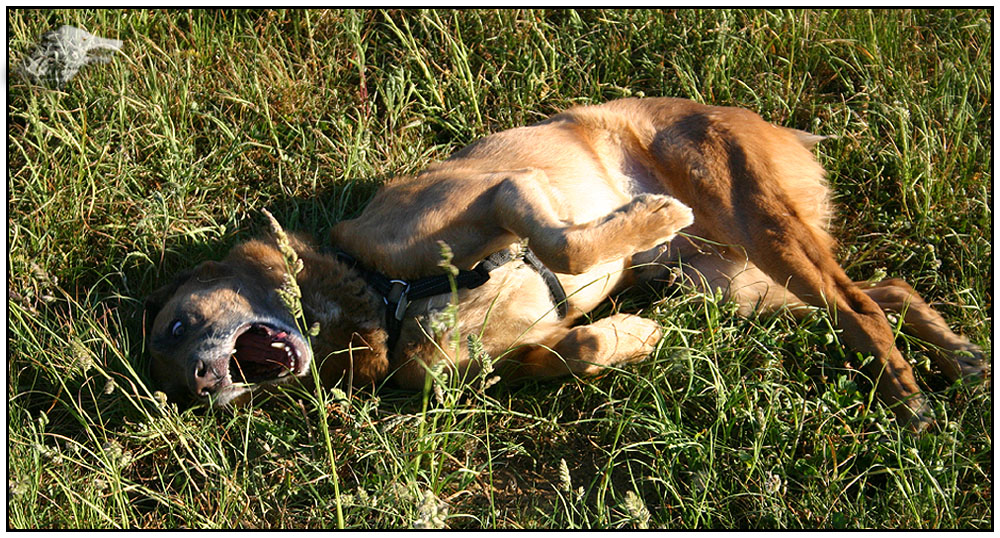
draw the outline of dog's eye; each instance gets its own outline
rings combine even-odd
[[[175,320],[170,327],[170,332],[173,337],[177,338],[183,335],[184,331],[184,327],[183,323],[179,320]]]

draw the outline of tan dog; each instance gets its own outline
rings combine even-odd
[[[332,243],[354,259],[321,253],[301,239],[292,239],[305,268],[298,276],[306,320],[321,327],[311,350],[275,291],[282,283],[287,268],[273,241],[253,241],[236,247],[223,262],[206,262],[150,296],[149,339],[155,377],[166,387],[223,405],[259,387],[306,375],[317,363],[325,385],[346,379],[361,386],[389,377],[404,387],[422,388],[429,363],[445,360],[460,372],[476,372],[480,365],[468,353],[468,335],[481,335],[487,354],[501,359],[507,376],[538,378],[599,372],[604,366],[644,357],[652,352],[661,334],[656,322],[622,313],[582,326],[573,323],[612,294],[637,281],[664,278],[679,266],[692,284],[708,291],[718,287],[745,312],[806,304],[830,309],[848,347],[875,358],[867,371],[899,419],[917,430],[932,421],[909,364],[897,349],[884,310],[902,315],[907,330],[938,348],[937,363],[950,379],[987,372],[980,349],[949,329],[943,319],[906,284],[893,278],[873,285],[851,282],[832,255],[833,240],[826,230],[831,208],[823,171],[809,150],[821,137],[772,125],[747,110],[706,106],[679,99],[627,99],[596,106],[576,108],[533,126],[509,130],[481,139],[415,177],[395,179],[384,186],[358,218],[339,223],[331,232]],[[491,269],[487,282],[458,290],[458,320],[451,328],[441,322],[452,293],[409,299],[405,283],[379,291],[376,280],[410,282],[442,273],[440,241],[451,247],[454,265],[468,272],[493,253],[511,252],[514,258]],[[518,250],[523,240],[561,284],[561,291]],[[670,241],[685,226],[685,236]],[[394,312],[402,320],[392,328]]]

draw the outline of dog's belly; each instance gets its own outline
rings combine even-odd
[[[512,350],[528,344],[546,344],[552,335],[558,333],[558,327],[569,323],[569,318],[560,319],[548,288],[536,270],[520,261],[514,261],[493,270],[489,281],[474,289],[458,290],[458,315],[452,318],[448,308],[452,299],[449,293],[412,302],[401,331],[399,355],[394,366],[398,371],[394,378],[403,387],[422,388],[425,370],[419,363],[432,364],[443,360],[453,365],[463,374],[474,375],[480,371],[482,357],[473,356],[469,348],[470,336],[482,343],[484,352],[493,360],[512,359]]]

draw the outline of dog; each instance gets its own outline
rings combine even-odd
[[[309,339],[279,296],[293,272],[274,237],[237,245],[222,262],[208,261],[182,274],[146,299],[147,329],[153,378],[166,390],[221,406],[245,400],[254,390],[295,379],[308,381],[315,367],[322,384],[374,385],[389,378],[401,387],[420,389],[431,367],[441,361],[461,375],[480,372],[484,351],[508,380],[595,374],[607,366],[640,359],[652,353],[662,333],[656,322],[623,312],[583,325],[580,318],[624,287],[681,275],[693,287],[712,294],[718,289],[745,314],[806,306],[828,309],[846,347],[870,359],[865,369],[900,422],[919,432],[934,420],[909,364],[897,349],[886,312],[899,315],[906,330],[934,347],[936,363],[949,379],[989,375],[982,350],[957,333],[907,283],[895,278],[874,283],[852,282],[834,258],[828,225],[832,211],[825,173],[810,150],[824,137],[768,123],[751,111],[670,98],[644,98],[573,108],[534,125],[504,131],[481,139],[413,177],[400,177],[385,184],[357,218],[340,222],[330,232],[331,249],[320,248],[302,235],[287,239],[303,266],[295,279],[300,287],[302,314],[308,325],[318,324],[319,332]],[[471,339],[480,341],[483,349],[470,353]],[[442,265],[443,248],[450,251],[450,261]]]

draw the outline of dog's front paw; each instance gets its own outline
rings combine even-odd
[[[647,357],[653,352],[663,333],[662,327],[655,321],[635,315],[618,313],[607,318],[596,325],[609,326],[613,332],[613,346],[619,361],[627,362],[641,359]]]
[[[644,241],[640,248],[644,249],[653,247],[671,240],[677,232],[693,223],[694,217],[691,208],[671,196],[654,194],[642,194],[634,198],[627,208],[629,212],[635,217],[639,230],[637,237],[642,237]]]
[[[694,217],[692,208],[686,205],[674,198],[670,198],[669,204],[664,208],[668,219],[667,227],[672,227],[674,233],[693,224]]]

